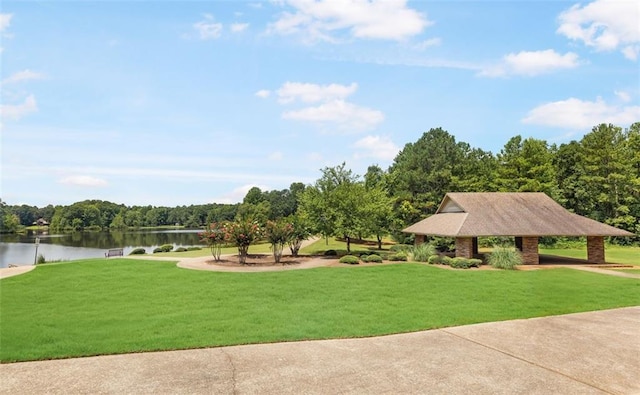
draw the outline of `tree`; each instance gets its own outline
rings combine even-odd
[[[508,192],[544,192],[553,197],[557,195],[555,172],[553,165],[553,152],[548,146],[546,141],[530,138],[524,140],[519,135],[510,139],[498,155],[497,159],[499,164],[496,178],[498,190]]]
[[[309,225],[309,221],[305,218],[303,214],[299,212],[295,215],[288,217],[287,221],[292,224],[293,228],[292,234],[290,239],[288,243],[292,256],[297,257],[303,241],[308,239],[311,235],[311,226]]]
[[[265,228],[265,236],[267,241],[271,244],[271,248],[273,252],[275,263],[280,263],[284,247],[286,245],[292,240],[293,234],[293,225],[289,222],[282,219],[274,221],[268,221]]]
[[[382,238],[390,232],[392,226],[393,208],[393,200],[387,194],[380,184],[367,188],[365,186],[365,202],[362,215],[364,219],[364,225],[367,235],[372,235],[376,237],[379,251],[382,249]]]
[[[322,234],[326,239],[330,236],[339,236],[344,237],[347,243],[347,251],[350,252],[351,239],[363,232],[365,228],[363,214],[364,185],[352,171],[345,168],[347,164],[343,163],[335,167],[327,167],[321,170],[322,174],[321,178],[316,181],[315,185],[306,189],[301,198],[301,211],[315,226],[315,230]]]
[[[201,241],[205,243],[210,249],[215,261],[220,261],[222,247],[225,242],[225,228],[222,224],[218,223],[211,223],[204,232],[199,234]]]
[[[246,264],[247,255],[249,246],[261,237],[261,229],[259,225],[256,221],[249,219],[238,219],[233,222],[228,222],[223,225],[223,227],[225,234],[225,241],[232,244],[238,248],[239,258],[239,262],[242,264]]]

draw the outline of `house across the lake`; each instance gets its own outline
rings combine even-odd
[[[43,218],[39,218],[37,221],[33,222],[33,225],[42,226],[47,226],[50,224]]]
[[[424,242],[424,236],[455,237],[456,256],[470,258],[478,253],[477,237],[500,236],[514,237],[516,246],[522,253],[524,264],[539,264],[538,239],[543,236],[554,236],[587,237],[587,261],[594,263],[605,263],[604,236],[636,236],[631,233],[570,212],[545,194],[536,192],[508,193],[495,192],[481,193],[467,193],[457,192],[446,194],[435,214],[403,230],[403,232],[415,234],[416,244]]]

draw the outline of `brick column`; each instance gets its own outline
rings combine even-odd
[[[425,236],[423,235],[416,234],[415,236],[414,245],[417,246],[424,243],[425,241]]]
[[[538,243],[538,237],[522,237],[522,250],[523,264],[528,265],[535,265],[539,264]]]
[[[456,257],[473,258],[473,237],[460,237],[455,240]]]
[[[587,258],[589,262],[594,263],[605,263],[604,237],[600,236],[587,236]]]

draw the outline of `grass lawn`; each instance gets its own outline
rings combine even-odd
[[[636,265],[640,265],[640,247],[605,246],[605,258],[608,263],[615,263]],[[587,255],[586,246],[584,248],[564,249],[548,249],[540,248],[539,250],[540,254],[551,255],[582,259],[586,259]]]
[[[640,281],[566,269],[527,271],[451,271],[418,264],[406,264],[345,268],[322,268],[281,272],[245,273],[228,273],[195,271],[177,268],[172,262],[125,259],[94,259],[42,266],[26,274],[1,280],[0,361],[5,362],[145,351],[312,339],[357,337],[414,331],[466,324],[640,305]]]
[[[307,254],[311,255],[322,254],[328,250],[336,250],[341,255],[345,255],[347,250],[346,242],[337,240],[333,237],[329,237],[328,242],[323,238],[304,248],[299,251],[303,254]],[[366,244],[351,242],[351,254],[363,252],[371,253],[376,251],[381,252],[377,248],[377,241],[368,239]],[[390,244],[386,244],[383,240],[382,252],[389,251]]]

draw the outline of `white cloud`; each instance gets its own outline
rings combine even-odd
[[[34,80],[44,79],[45,75],[41,73],[30,71],[32,70],[25,69],[25,70],[17,72],[13,74],[1,82],[3,85],[25,81]]]
[[[631,96],[628,92],[622,91],[614,91],[614,93],[620,100],[624,102],[628,102],[631,100]]]
[[[307,103],[313,103],[346,98],[357,90],[358,86],[355,82],[349,85],[332,84],[326,85],[320,85],[308,83],[286,82],[277,92],[279,103],[289,103],[298,100]]]
[[[442,43],[442,39],[435,37],[437,38],[433,38],[425,40],[415,45],[414,48],[421,51],[434,46],[438,46]]]
[[[570,98],[566,100],[547,103],[532,109],[522,121],[524,123],[566,128],[575,129],[589,129],[594,126],[601,123],[611,123],[619,125],[629,125],[640,119],[640,106],[619,106],[608,104],[599,97],[594,101],[585,101],[575,98]]]
[[[269,97],[271,92],[268,90],[260,90],[255,93],[255,96],[262,98],[267,98]]]
[[[318,123],[336,123],[342,131],[347,130],[357,131],[371,129],[375,127],[384,120],[384,116],[382,112],[353,104],[342,100],[334,100],[315,107],[309,107],[298,110],[287,111],[282,114],[283,119],[307,121]]]
[[[339,1],[331,0],[288,0],[280,3],[291,8],[293,12],[286,11],[282,13],[277,21],[270,25],[268,31],[280,34],[289,34],[300,33],[310,40],[319,40],[334,41],[333,35],[342,31],[347,31],[352,38],[402,40],[421,33],[423,29],[433,23],[426,19],[425,15],[407,7],[406,0],[343,0]]]
[[[104,187],[108,185],[107,181],[103,179],[90,176],[76,175],[78,176],[71,176],[63,178],[58,181],[60,184],[77,186],[88,187]]]
[[[214,198],[213,202],[221,204],[233,204],[237,203],[242,202],[244,198],[250,189],[254,187],[258,187],[263,191],[269,190],[269,187],[263,185],[249,184],[244,185],[234,189],[230,192],[220,197]]]
[[[272,153],[268,155],[268,159],[272,161],[279,161],[283,159],[283,153],[279,151],[275,151],[277,152],[272,152]]]
[[[522,51],[518,53],[511,53],[504,56],[501,63],[487,67],[480,71],[479,76],[496,77],[511,75],[518,75],[533,76],[551,72],[563,69],[571,69],[576,67],[580,64],[577,54],[570,52],[562,55],[551,49],[538,51]]]
[[[10,25],[13,14],[0,13],[0,32],[4,32]]]
[[[249,24],[247,23],[233,23],[230,28],[233,33],[237,33],[245,31],[248,28]]]
[[[24,101],[23,103],[19,104],[12,105],[8,104],[0,104],[0,114],[1,118],[6,119],[18,120],[29,114],[37,111],[38,109],[36,101],[34,95],[29,95]]]
[[[222,23],[211,22],[212,17],[208,14],[204,16],[208,21],[201,21],[194,24],[193,27],[198,33],[200,38],[204,40],[220,38],[223,27]]]
[[[356,152],[356,158],[372,158],[391,161],[395,158],[400,150],[400,148],[393,143],[388,137],[373,136],[369,135],[357,141],[353,146],[364,151]]]
[[[640,50],[640,8],[637,1],[605,0],[596,0],[584,6],[577,4],[560,14],[559,19],[560,25],[557,32],[573,40],[581,41],[586,45],[594,48],[599,51],[611,51],[620,48],[625,57],[635,61]]]

